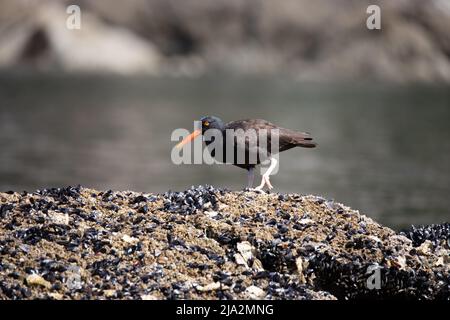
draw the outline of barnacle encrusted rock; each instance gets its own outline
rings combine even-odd
[[[0,299],[306,299],[382,298],[450,299],[449,234],[448,224],[416,228],[398,233],[341,204],[315,196],[303,196],[295,194],[262,194],[244,191],[233,192],[200,185],[183,192],[168,192],[164,194],[149,194],[133,192],[100,191],[79,187],[47,189],[29,193],[0,193]]]

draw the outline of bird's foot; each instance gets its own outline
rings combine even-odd
[[[269,190],[273,189],[273,187],[270,181],[270,179],[269,175],[263,175],[262,178],[261,183],[257,188],[256,186],[255,191],[262,191],[266,184]]]
[[[270,177],[268,174],[267,176],[265,175],[262,177],[265,178],[266,183],[269,189],[269,190],[273,189],[273,187],[270,181]]]

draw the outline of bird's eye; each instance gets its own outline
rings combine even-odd
[[[204,121],[204,123],[202,123],[206,126],[209,126],[209,122],[208,121]]]

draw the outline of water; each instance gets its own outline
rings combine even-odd
[[[246,183],[246,171],[232,166],[174,165],[170,159],[170,152],[175,143],[170,141],[171,131],[176,128],[192,129],[194,120],[203,115],[216,115],[226,121],[248,118],[263,118],[285,127],[311,132],[319,144],[317,149],[293,149],[281,154],[279,173],[271,179],[277,191],[322,195],[350,206],[382,223],[398,229],[413,224],[439,223],[450,220],[450,125],[450,89],[437,87],[364,85],[319,85],[295,83],[284,78],[241,78],[229,76],[207,76],[199,79],[94,77],[81,76],[2,74],[0,78],[0,190],[32,190],[52,186],[81,185],[102,189],[132,190],[150,192],[185,189],[191,185],[208,184],[241,190]]]

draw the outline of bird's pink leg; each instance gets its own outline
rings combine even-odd
[[[262,177],[261,184],[257,187],[255,189],[256,191],[260,191],[265,187],[263,186],[267,185],[269,189],[273,189],[273,187],[270,181],[270,175],[272,172],[276,167],[278,162],[277,159],[276,159],[272,157],[271,159],[271,163],[269,167]]]

